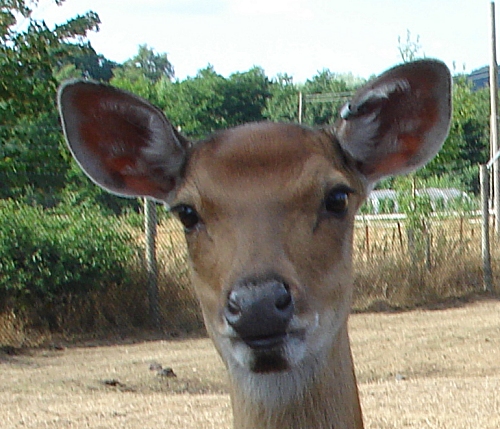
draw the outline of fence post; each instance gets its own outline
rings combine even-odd
[[[161,327],[159,304],[158,281],[158,275],[156,253],[157,219],[156,202],[149,198],[144,198],[145,230],[145,256],[147,276],[147,284],[149,307],[149,311],[150,321],[153,327],[157,329]]]
[[[492,292],[492,272],[491,263],[490,246],[489,223],[489,185],[488,170],[486,165],[480,165],[480,177],[481,197],[482,219],[482,238],[481,242],[482,248],[483,274],[483,287],[485,291]]]
[[[303,95],[302,91],[299,91],[298,100],[298,123],[300,124],[302,123],[303,109]]]

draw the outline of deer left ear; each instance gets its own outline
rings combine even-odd
[[[92,81],[75,80],[66,82],[60,87],[58,102],[64,132],[69,148],[82,169],[95,183],[114,194],[131,197],[148,196],[168,204],[182,179],[184,166],[187,161],[190,143],[181,136],[164,116],[162,112],[147,101],[125,91]]]
[[[420,167],[434,157],[441,147],[448,133],[451,119],[451,76],[449,70],[442,62],[434,60],[422,60],[398,66],[389,70],[358,91],[350,102],[341,111],[341,117],[336,126],[336,133],[342,148],[358,161],[359,170],[372,184],[385,176],[407,173]]]

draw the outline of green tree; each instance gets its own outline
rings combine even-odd
[[[174,68],[169,61],[166,53],[157,54],[153,49],[144,44],[145,45],[139,45],[138,52],[135,56],[123,64],[123,69],[134,69],[138,71],[149,80],[154,83],[158,82],[161,78],[166,78],[170,80],[174,78]]]
[[[168,60],[166,53],[156,54],[153,49],[145,45],[140,45],[137,54],[122,65],[117,66],[113,70],[114,77],[111,80],[111,84],[140,96],[157,105],[161,104],[161,97],[157,97],[159,89],[164,88],[166,83],[170,83],[174,76],[174,68]]]
[[[55,70],[54,75],[59,82],[71,78],[88,78],[104,82],[109,82],[113,76],[113,70],[118,67],[118,64],[105,58],[102,54],[97,54],[91,45],[81,46],[77,46],[70,44],[66,44],[67,49],[66,56],[60,60],[58,68]]]
[[[438,155],[425,167],[418,173],[419,177],[444,176],[459,177],[465,191],[478,192],[479,187],[477,165],[488,161],[489,155],[489,93],[487,88],[474,91],[471,82],[467,80],[465,76],[459,76],[454,78],[453,91],[453,115],[449,135]]]
[[[264,116],[270,120],[274,121],[293,122],[297,122],[298,120],[299,87],[294,84],[292,77],[286,74],[280,74],[270,82],[270,96],[266,101],[266,106],[264,110]]]
[[[152,81],[145,76],[139,68],[118,67],[113,70],[114,75],[110,83],[115,86],[133,93],[146,99],[155,104],[157,104],[155,85]]]
[[[55,103],[57,83],[54,73],[67,53],[68,43],[84,46],[82,41],[89,30],[98,30],[99,18],[95,13],[90,12],[49,29],[44,22],[31,19],[32,9],[39,1],[9,0],[2,2],[0,9],[0,68],[2,75],[0,82],[0,177],[0,198],[29,196],[50,204],[55,192],[64,185],[65,174],[68,166],[61,151],[62,140]]]
[[[211,65],[204,69],[200,70],[195,77],[189,77],[183,81],[169,83],[163,80],[157,93],[160,100],[160,105],[174,125],[179,127],[185,135],[195,138],[203,138],[215,131],[227,127],[226,113],[224,109],[224,89],[226,82],[224,77],[216,73]]]
[[[264,112],[267,100],[270,96],[270,83],[263,69],[258,67],[255,67],[246,72],[232,74],[225,82],[223,88],[224,96],[224,100],[222,108],[226,121],[227,126],[233,126],[245,123],[264,120]]]
[[[200,70],[194,78],[190,77],[183,81],[170,82],[165,79],[158,82],[155,87],[158,104],[164,111],[173,124],[181,128],[183,133],[193,138],[202,138],[218,130],[245,123],[263,120],[267,100],[270,96],[269,87],[269,81],[261,68],[253,68],[247,72],[231,74],[227,79],[217,73],[211,65],[204,69]]]

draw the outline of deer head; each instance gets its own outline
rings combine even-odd
[[[184,226],[189,253],[192,281],[201,305],[207,330],[229,371],[236,428],[361,428],[362,421],[347,331],[352,292],[352,242],[354,219],[357,210],[377,181],[385,176],[409,172],[423,165],[437,153],[448,133],[451,112],[450,75],[445,65],[435,60],[423,60],[393,68],[359,90],[343,109],[336,125],[313,129],[294,124],[252,123],[221,132],[195,144],[181,136],[159,110],[146,101],[119,89],[89,81],[72,81],[64,84],[59,91],[59,104],[65,135],[72,153],[82,168],[95,183],[113,193],[131,197],[148,196],[168,205]]]

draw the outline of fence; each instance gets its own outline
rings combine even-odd
[[[199,331],[203,326],[201,314],[189,282],[186,247],[181,226],[176,220],[167,214],[163,207],[148,203],[144,208],[139,205],[140,215],[128,213],[116,225],[127,232],[127,239],[142,250],[133,265],[135,269],[131,282],[109,285],[105,288],[90,288],[77,294],[67,294],[63,292],[46,307],[33,310],[4,294],[0,312],[0,347],[14,347],[66,340],[71,341],[78,337],[112,337],[159,332],[163,335],[176,335],[182,332]],[[413,307],[422,304],[433,303],[452,298],[461,298],[483,291],[483,269],[481,253],[481,212],[474,210],[444,210],[439,211],[412,222],[402,213],[370,214],[366,208],[356,217],[353,250],[355,278],[354,308],[358,310]],[[491,258],[494,273],[498,272],[498,246],[494,246]],[[110,272],[102,272],[103,277],[109,276]],[[144,233],[145,226],[149,234]]]
[[[355,308],[361,309],[374,308],[381,305],[396,307],[410,307],[442,301],[452,298],[463,297],[482,291],[483,287],[481,245],[481,217],[478,211],[472,212],[450,212],[437,214],[430,217],[417,229],[409,223],[405,215],[362,215],[357,217],[354,242],[355,280],[356,287],[355,300]]]

